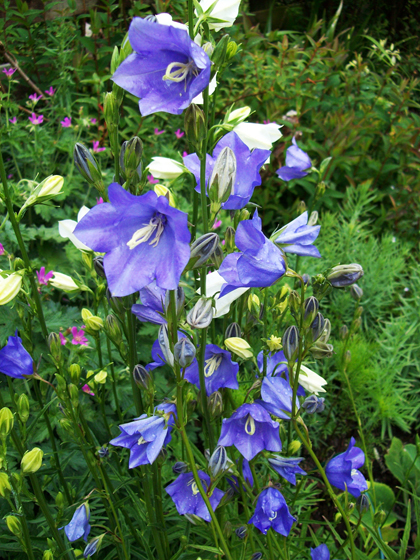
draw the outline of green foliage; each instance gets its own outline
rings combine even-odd
[[[415,494],[420,495],[420,451],[417,436],[417,445],[410,444],[404,445],[400,439],[395,436],[392,440],[391,445],[385,457],[385,461],[388,468],[394,476],[400,483],[404,489],[408,489]]]

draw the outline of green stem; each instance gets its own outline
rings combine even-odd
[[[267,340],[268,328],[268,315],[267,317],[268,311],[268,289],[267,287],[264,291],[264,304],[263,302],[264,307],[263,312],[264,310],[263,331],[263,337],[266,341]],[[267,371],[267,354],[265,350],[263,353],[263,375],[265,378]]]
[[[21,525],[25,542],[25,548],[26,548],[25,552],[27,553],[29,560],[35,560],[34,552],[33,552],[27,521],[25,515],[23,515],[19,517],[19,518],[21,522]]]
[[[270,559],[272,560],[276,560],[276,557],[274,553],[272,541],[272,537],[273,537],[272,533],[272,529],[270,528],[267,534],[267,539],[269,551]]]
[[[145,468],[143,467],[141,468],[143,476],[141,480],[143,491],[144,498],[148,515],[157,552],[160,560],[165,560],[166,556],[164,550],[161,539],[161,536],[156,527],[155,515],[155,511],[150,497],[151,494],[150,489],[150,484],[148,478],[148,474]]]
[[[129,352],[129,356],[130,378],[135,406],[137,415],[140,416],[143,412],[143,405],[141,393],[139,388],[136,384],[133,375],[134,368],[137,363],[136,338],[136,319],[131,310],[131,306],[127,311],[127,321]]]
[[[208,216],[207,207],[206,184],[206,166],[207,144],[207,133],[204,139],[203,139],[200,157],[200,187],[201,205],[203,225],[203,234],[208,233]],[[205,127],[207,131],[208,121],[209,99],[208,86],[203,93],[203,98],[204,102],[203,105],[205,120]]]
[[[162,503],[162,485],[160,468],[155,461],[152,465],[153,477],[153,486],[156,508],[155,506],[157,520],[161,534],[165,550],[165,554],[168,558],[169,554],[169,543],[167,534],[165,521]]]
[[[3,158],[0,149],[0,177],[3,184],[4,196],[6,206],[13,229],[21,252],[25,267],[28,271],[28,274],[32,290],[32,296],[35,303],[38,318],[44,338],[47,339],[48,335],[48,330],[46,325],[41,302],[30,261],[26,249],[15,214],[13,210],[13,205],[10,196],[4,165]]]
[[[202,329],[200,340],[199,368],[200,393],[201,397],[202,412],[205,422],[208,440],[210,455],[214,449],[214,440],[211,423],[210,416],[208,408],[206,391],[205,384],[205,355],[206,343],[207,329]]]
[[[188,20],[189,34],[191,39],[194,39],[194,23],[193,4],[193,0],[188,0]],[[194,224],[196,223],[195,221]]]

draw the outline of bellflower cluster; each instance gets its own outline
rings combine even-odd
[[[144,116],[161,111],[173,114],[181,114],[191,103],[194,98],[206,88],[210,80],[210,59],[203,49],[191,40],[187,31],[170,25],[164,25],[138,17],[133,19],[129,29],[129,40],[132,47],[135,52],[127,57],[118,68],[112,78],[115,83],[140,99],[139,104],[140,112]]]
[[[141,196],[131,195],[117,183],[112,183],[108,192],[110,202],[97,205],[84,216],[74,231],[76,237],[95,251],[106,253],[104,260],[104,267],[109,287],[113,296],[119,297],[131,294],[143,288],[154,281],[161,288],[176,290],[181,275],[188,262],[190,254],[190,233],[188,229],[188,215],[170,206],[167,197],[157,195],[152,190]]]
[[[268,530],[271,528],[276,532],[286,537],[289,535],[293,524],[296,520],[290,513],[286,502],[280,491],[273,487],[269,487],[261,492],[258,499],[254,514],[249,521],[249,524],[252,524],[260,530],[263,534],[267,534]]]
[[[6,346],[0,350],[0,372],[10,377],[14,378],[23,379],[27,376],[33,375],[34,371],[34,364],[31,356],[24,347],[21,339],[18,335],[18,331],[16,329],[15,336],[9,336]]]
[[[114,446],[124,447],[130,449],[129,469],[145,464],[151,464],[154,462],[162,448],[166,446],[171,439],[171,431],[175,422],[174,414],[176,418],[176,406],[172,404],[168,404],[164,403],[156,406],[154,415],[150,417],[144,414],[132,422],[120,425],[121,435],[111,440],[110,444]],[[163,415],[158,413],[163,411]]]
[[[185,473],[179,475],[175,481],[165,488],[166,492],[170,495],[175,505],[177,510],[180,515],[195,515],[209,522],[211,521],[211,515],[200,493],[196,482],[192,473]],[[214,488],[212,493],[209,497],[210,504],[213,510],[215,510],[223,497],[224,492],[217,488]],[[200,470],[198,474],[205,491],[210,487],[210,478],[207,474]]]
[[[235,362],[233,362],[230,352],[223,350],[215,344],[207,344],[205,352],[205,365],[204,370],[206,394],[209,396],[216,391],[222,388],[238,389],[239,387],[237,379],[237,375],[239,370],[239,365]],[[184,376],[186,380],[200,388],[198,368],[188,368]]]
[[[206,193],[207,191],[207,184],[212,174],[217,158],[224,148],[230,148],[234,154],[238,163],[236,173],[236,179],[229,197],[226,202],[222,204],[222,208],[226,210],[237,210],[243,208],[249,201],[252,196],[255,187],[261,185],[261,178],[259,172],[262,166],[270,154],[270,150],[256,149],[251,151],[235,132],[232,131],[224,136],[217,144],[211,156],[207,154],[206,159]],[[197,154],[191,154],[183,158],[184,164],[193,174],[197,182],[196,189],[199,193],[201,188],[200,181],[200,161]]]
[[[289,181],[293,179],[302,178],[309,174],[305,171],[310,169],[312,165],[310,158],[303,150],[298,147],[295,137],[292,138],[292,146],[289,147],[286,152],[286,165],[278,170],[276,172],[279,178],[285,181]]]
[[[256,209],[252,219],[241,221],[236,231],[235,242],[240,251],[239,253],[231,253],[223,261],[218,272],[226,282],[221,291],[221,297],[238,288],[249,287],[269,287],[285,274],[286,268],[284,260],[280,251],[262,232],[262,225]]]
[[[361,492],[367,490],[367,483],[363,475],[358,469],[364,465],[365,459],[364,452],[359,448],[355,446],[356,441],[353,436],[346,451],[332,458],[328,463],[325,469],[325,472],[330,483],[336,487],[343,491],[347,491],[356,498],[360,496]]]

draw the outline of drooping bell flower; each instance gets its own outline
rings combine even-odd
[[[209,522],[211,521],[211,515],[199,491],[197,484],[194,479],[192,472],[179,475],[176,480],[165,488],[166,492],[170,495],[175,505],[177,510],[180,515],[195,515]],[[224,494],[224,492],[217,488],[214,488],[209,499],[212,509],[215,510],[219,504]],[[210,487],[210,477],[202,471],[198,471],[198,474],[205,491]]]
[[[21,339],[18,335],[18,331],[16,329],[15,336],[9,336],[6,346],[0,350],[0,372],[13,378],[23,379],[27,376],[33,375],[34,371],[33,365],[33,361],[31,356],[24,347]]]
[[[308,212],[304,212],[298,217],[273,235],[272,239],[276,244],[280,246],[285,253],[290,253],[302,256],[322,257],[319,251],[312,243],[318,238],[321,226],[313,225],[308,225]]]
[[[90,516],[90,509],[87,501],[80,506],[76,509],[70,522],[65,526],[64,525],[64,530],[69,541],[73,542],[77,540],[82,537],[87,543],[87,538],[91,529],[89,522]]]
[[[235,244],[241,252],[231,253],[225,258],[218,271],[225,280],[227,284],[222,287],[221,297],[238,288],[251,287],[266,287],[270,286],[283,276],[286,270],[286,265],[280,250],[263,234],[261,221],[256,210],[251,220],[244,220],[239,223],[235,237]]]
[[[286,152],[286,165],[282,167],[276,172],[279,178],[285,181],[289,181],[293,179],[302,178],[309,174],[305,171],[311,168],[312,164],[310,159],[306,152],[299,148],[294,137],[292,138],[292,146],[289,147]]]
[[[254,514],[251,518],[248,523],[252,524],[260,530],[263,534],[267,534],[268,530],[271,528],[278,533],[286,537],[288,536],[291,530],[293,523],[296,519],[290,514],[286,501],[280,491],[273,487],[269,487],[262,491],[258,498]]]
[[[132,20],[129,30],[129,40],[134,52],[125,59],[113,75],[112,80],[119,86],[140,99],[139,104],[140,112],[144,116],[161,111],[173,114],[179,114],[190,105],[193,99],[206,88],[210,80],[210,59],[203,49],[191,40],[187,31],[170,25],[162,25],[157,22],[137,17]]]
[[[131,309],[133,314],[142,322],[149,322],[155,324],[166,324],[166,320],[164,316],[164,308],[163,306],[165,298],[166,290],[158,287],[155,282],[153,282],[140,290],[140,296],[141,304],[134,304]]]
[[[365,459],[364,452],[359,448],[355,446],[356,441],[353,436],[346,451],[332,458],[328,463],[325,469],[326,476],[331,484],[343,491],[347,490],[352,495],[357,498],[364,491],[368,489],[367,484],[363,475],[358,469],[364,465]]]
[[[122,297],[140,290],[155,280],[158,287],[173,290],[177,288],[182,273],[189,260],[190,255],[188,221],[188,215],[171,206],[167,198],[150,191],[140,196],[135,196],[127,192],[118,183],[112,183],[109,188],[108,193],[110,202],[97,205],[86,214],[78,224],[74,232],[77,238],[95,251],[106,253],[104,260],[104,267],[109,287],[113,296]]]
[[[281,476],[292,484],[296,486],[296,474],[307,475],[307,474],[303,469],[299,467],[299,463],[304,459],[301,457],[286,457],[277,456],[268,459],[269,462],[273,469]]]
[[[206,394],[209,396],[216,391],[222,388],[238,389],[239,387],[237,379],[237,375],[239,370],[239,365],[232,361],[231,353],[222,349],[214,344],[207,344],[205,352],[205,365],[204,370]],[[200,388],[199,373],[197,367],[186,371],[184,379]]]
[[[255,403],[251,404],[243,404],[235,411],[229,419],[223,419],[221,434],[217,444],[226,447],[234,445],[247,461],[251,461],[261,450],[277,451],[281,451],[282,446],[279,434],[279,424],[271,419],[270,415],[260,404]]]
[[[290,420],[292,412],[293,389],[287,381],[281,377],[275,376],[277,377],[264,377],[261,388],[261,394],[262,400],[256,401],[270,413],[276,417],[286,420]],[[296,396],[296,410],[298,410],[300,406]]]
[[[279,377],[283,377],[289,384],[289,374],[287,364],[287,360],[284,354],[283,350],[276,352],[270,352],[267,357],[267,367],[266,376],[269,377],[274,376]],[[260,373],[263,374],[264,369],[264,365],[263,350],[257,355],[257,362]],[[300,385],[298,385],[297,396],[305,396],[304,388]]]
[[[173,414],[176,414],[176,405],[164,403],[159,405],[155,408],[154,415],[149,417],[145,414],[131,422],[120,425],[121,435],[111,440],[110,444],[114,446],[124,447],[130,449],[129,469],[134,468],[141,465],[153,463],[157,457],[162,448],[170,442],[171,438],[171,430],[175,422]]]
[[[311,558],[313,560],[330,560],[330,553],[328,548],[326,544],[322,543],[324,544],[322,544],[315,548],[311,548],[310,550]]]
[[[254,191],[255,187],[261,185],[261,178],[259,172],[262,166],[270,154],[270,150],[254,149],[252,152],[233,130],[225,135],[217,144],[213,151],[212,157],[207,154],[206,159],[206,192],[208,182],[212,174],[217,158],[224,148],[230,148],[233,152],[236,158],[237,165],[235,182],[233,186],[231,194],[227,200],[222,204],[222,208],[226,210],[234,210],[243,208],[249,201]],[[200,161],[197,154],[190,154],[183,159],[185,165],[193,174],[197,182],[196,190],[200,193]]]

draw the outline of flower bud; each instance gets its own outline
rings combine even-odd
[[[99,384],[105,384],[106,382],[107,375],[107,371],[105,370],[100,370],[94,377],[94,381]]]
[[[178,461],[180,462],[176,462],[172,467],[172,471],[175,473],[173,474],[183,474],[188,472],[189,471],[189,467],[188,464],[182,461]]]
[[[84,145],[80,143],[76,143],[73,154],[75,167],[76,167],[85,180],[92,184],[101,192],[105,190],[99,165],[94,157]]]
[[[51,355],[56,362],[59,362],[61,358],[61,342],[59,334],[54,332],[52,332],[48,335],[47,342]]]
[[[211,232],[204,235],[195,240],[195,241],[191,246],[190,260],[189,264],[189,268],[192,269],[200,267],[205,264],[207,260],[211,258],[216,250],[219,246],[219,237],[217,233]]]
[[[311,279],[311,277],[307,274],[306,273],[302,275],[302,278],[305,285],[306,286],[310,285]]]
[[[103,446],[98,450],[98,456],[102,459],[104,459],[108,457],[109,455],[109,450],[107,447]]]
[[[233,322],[226,328],[225,335],[225,339],[234,338],[240,338],[242,334],[241,329],[238,323],[234,322]]]
[[[185,301],[185,294],[184,289],[179,285],[176,289],[175,294],[176,312],[178,320],[182,313],[184,307]],[[167,290],[165,296],[165,310],[170,310],[170,290]],[[171,317],[171,312],[169,311],[170,315]]]
[[[229,225],[226,229],[225,234],[225,248],[229,253],[234,251],[235,247],[235,229],[230,226]]]
[[[232,337],[224,340],[224,344],[229,350],[243,359],[249,359],[253,357],[253,353],[250,349],[250,345],[243,339],[238,337]]]
[[[197,302],[193,308],[188,314],[186,319],[189,325],[194,328],[201,329],[207,328],[211,323],[213,318],[213,314],[212,299],[203,297],[201,297]]]
[[[295,361],[297,357],[299,349],[299,332],[296,326],[293,325],[287,328],[283,336],[282,341],[283,351],[285,356],[289,363]]]
[[[21,462],[21,469],[24,474],[29,474],[37,472],[42,466],[43,452],[40,448],[35,447],[30,451],[25,452]]]
[[[0,276],[0,305],[4,305],[8,303],[14,299],[20,291],[22,283],[22,275],[19,273],[13,273],[4,277]]]
[[[258,318],[260,313],[260,301],[257,295],[255,294],[249,294],[247,303],[249,312],[253,315],[253,316]]]
[[[307,334],[307,338],[309,343],[313,343],[319,339],[323,332],[325,327],[325,319],[321,313],[318,313],[310,326],[309,332]]]
[[[289,295],[288,299],[290,312],[295,317],[299,316],[301,302],[299,294],[294,290],[292,290]]]
[[[353,322],[353,331],[356,332],[361,326],[362,322],[361,317],[357,317]]]
[[[9,435],[13,428],[14,422],[14,418],[13,414],[9,408],[5,407],[0,410],[0,438],[5,439]]]
[[[107,298],[109,304],[112,310],[118,315],[122,315],[125,313],[124,300],[122,297],[118,297],[112,296],[111,292],[110,291],[108,287],[105,294]]]
[[[227,46],[226,55],[227,60],[229,60],[233,58],[236,54],[238,50],[239,47],[237,43],[234,42],[236,41],[230,40]],[[255,560],[257,559],[252,559]]]
[[[72,383],[76,385],[79,383],[81,374],[81,369],[79,364],[71,364],[69,367],[69,372]]]
[[[327,279],[333,287],[339,288],[351,285],[358,281],[362,277],[364,273],[363,268],[358,264],[354,263],[347,265],[340,265],[333,267],[327,277]]]
[[[196,354],[196,348],[189,338],[186,337],[181,339],[175,344],[174,349],[174,353],[175,361],[183,368],[188,367],[194,361]]]
[[[22,529],[20,520],[16,516],[10,515],[6,517],[6,523],[8,528],[13,535],[19,538],[22,538]]]
[[[218,269],[219,269],[224,259],[224,254],[222,248],[218,244],[211,258],[211,262],[217,270]]]
[[[357,498],[356,502],[356,506],[358,510],[361,514],[369,510],[370,506],[370,504],[368,496],[364,493]]]
[[[215,478],[226,470],[228,461],[227,453],[225,447],[221,446],[217,446],[211,456],[209,460],[209,465],[208,463],[209,470],[213,478]]]
[[[83,320],[87,328],[91,330],[96,332],[102,329],[103,327],[103,321],[100,317],[96,316],[93,315],[88,309],[84,308],[83,308],[81,313],[82,317]]]
[[[60,194],[64,183],[64,177],[57,175],[53,175],[55,176],[50,176],[43,181],[38,187],[38,189],[41,185],[41,188],[37,194],[37,200],[47,197],[50,198],[55,195]]]
[[[301,442],[298,440],[293,440],[288,446],[288,454],[292,455],[297,454],[301,447]]]
[[[350,350],[347,350],[344,355],[344,358],[346,363],[350,363],[351,359],[351,354]]]
[[[54,556],[52,551],[49,549],[47,550],[45,550],[43,554],[42,560],[54,560]]]
[[[196,104],[192,103],[187,109],[185,113],[184,122],[184,129],[186,133],[188,141],[200,151],[201,142],[204,138],[206,134],[205,117],[203,112],[201,108]]]
[[[363,296],[363,289],[358,286],[357,284],[353,284],[350,288],[350,292],[351,296],[354,300],[359,301]]]
[[[243,107],[226,113],[225,116],[224,122],[235,126],[247,119],[251,112],[251,108],[248,106]]]
[[[110,134],[115,131],[119,121],[119,109],[116,97],[113,92],[106,92],[104,100],[104,115],[108,130]]]
[[[168,334],[168,330],[167,325],[161,325],[159,329],[158,336],[159,345],[166,363],[172,367],[174,366],[174,357],[172,351],[170,350],[170,346]]]
[[[104,538],[105,534],[103,534],[91,540],[85,548],[84,552],[83,553],[83,558],[88,558],[92,556],[97,552],[99,551],[102,540]]]
[[[151,375],[149,371],[141,364],[137,364],[133,370],[133,377],[135,382],[138,387],[142,387],[147,390],[152,389],[153,387],[153,380]]]
[[[316,359],[320,359],[332,357],[333,353],[334,353],[334,349],[333,345],[321,342],[319,339],[315,344],[310,347],[310,351],[314,358]]]
[[[137,179],[140,180],[142,174],[141,167],[141,162],[143,150],[143,144],[139,137],[136,136],[127,141],[123,142],[120,153],[120,167],[122,176],[127,181],[131,180],[137,173]]]
[[[10,483],[8,475],[4,472],[0,472],[0,497],[4,498],[8,498],[10,495],[12,489]]]
[[[217,69],[222,66],[225,61],[227,51],[227,47],[229,42],[229,35],[225,34],[218,42],[212,54],[211,60]]]
[[[98,256],[93,259],[93,265],[94,269],[98,276],[99,276],[106,279],[106,275],[105,273],[103,261],[103,257],[102,256]]]
[[[223,413],[223,400],[222,395],[219,391],[215,391],[209,396],[207,400],[207,404],[211,419],[213,419],[219,416]]]
[[[309,226],[315,226],[318,220],[318,213],[317,211],[313,211],[310,215],[307,224]]]
[[[118,321],[114,315],[110,314],[106,318],[104,325],[105,331],[112,340],[117,344],[122,341],[122,336],[121,329],[119,325]]]
[[[236,180],[236,170],[237,166],[236,157],[232,149],[228,147],[224,147],[217,158],[213,168],[212,174],[208,183],[208,195],[212,205],[215,204],[215,209],[220,209],[222,203],[226,202],[232,192],[232,190]]]
[[[70,293],[76,291],[80,289],[79,287],[71,277],[62,273],[54,272],[53,279],[50,280],[51,285],[54,287]]]
[[[238,538],[243,539],[246,537],[247,533],[247,528],[246,526],[243,526],[239,527],[235,530],[235,534]]]
[[[250,216],[250,212],[245,208],[244,208],[239,212],[235,212],[234,219],[234,229],[236,230],[238,226],[241,221],[248,220]]]
[[[27,395],[23,392],[19,397],[17,403],[17,408],[19,417],[22,423],[26,423],[29,417],[30,412],[29,411],[29,401]]]
[[[261,559],[263,555],[261,552],[256,552],[251,556],[251,560],[261,560]]]
[[[319,339],[320,342],[327,343],[330,337],[331,331],[331,323],[329,319],[325,319],[324,328],[322,334]]]
[[[306,398],[304,402],[302,404],[302,408],[304,408],[309,414],[313,414],[321,412],[325,409],[324,398],[319,398],[315,395],[310,395],[310,396]]]
[[[308,328],[312,323],[317,315],[319,308],[319,302],[315,297],[311,296],[305,300],[304,304],[304,308],[303,327]]]
[[[379,509],[374,513],[373,520],[374,525],[379,527],[382,526],[387,516],[386,512],[382,509]]]
[[[56,505],[59,510],[63,510],[65,504],[64,500],[64,496],[62,492],[58,492],[55,499],[55,503]]]
[[[349,334],[349,330],[347,326],[346,325],[342,325],[340,328],[339,333],[340,337],[344,340],[348,335]]]

